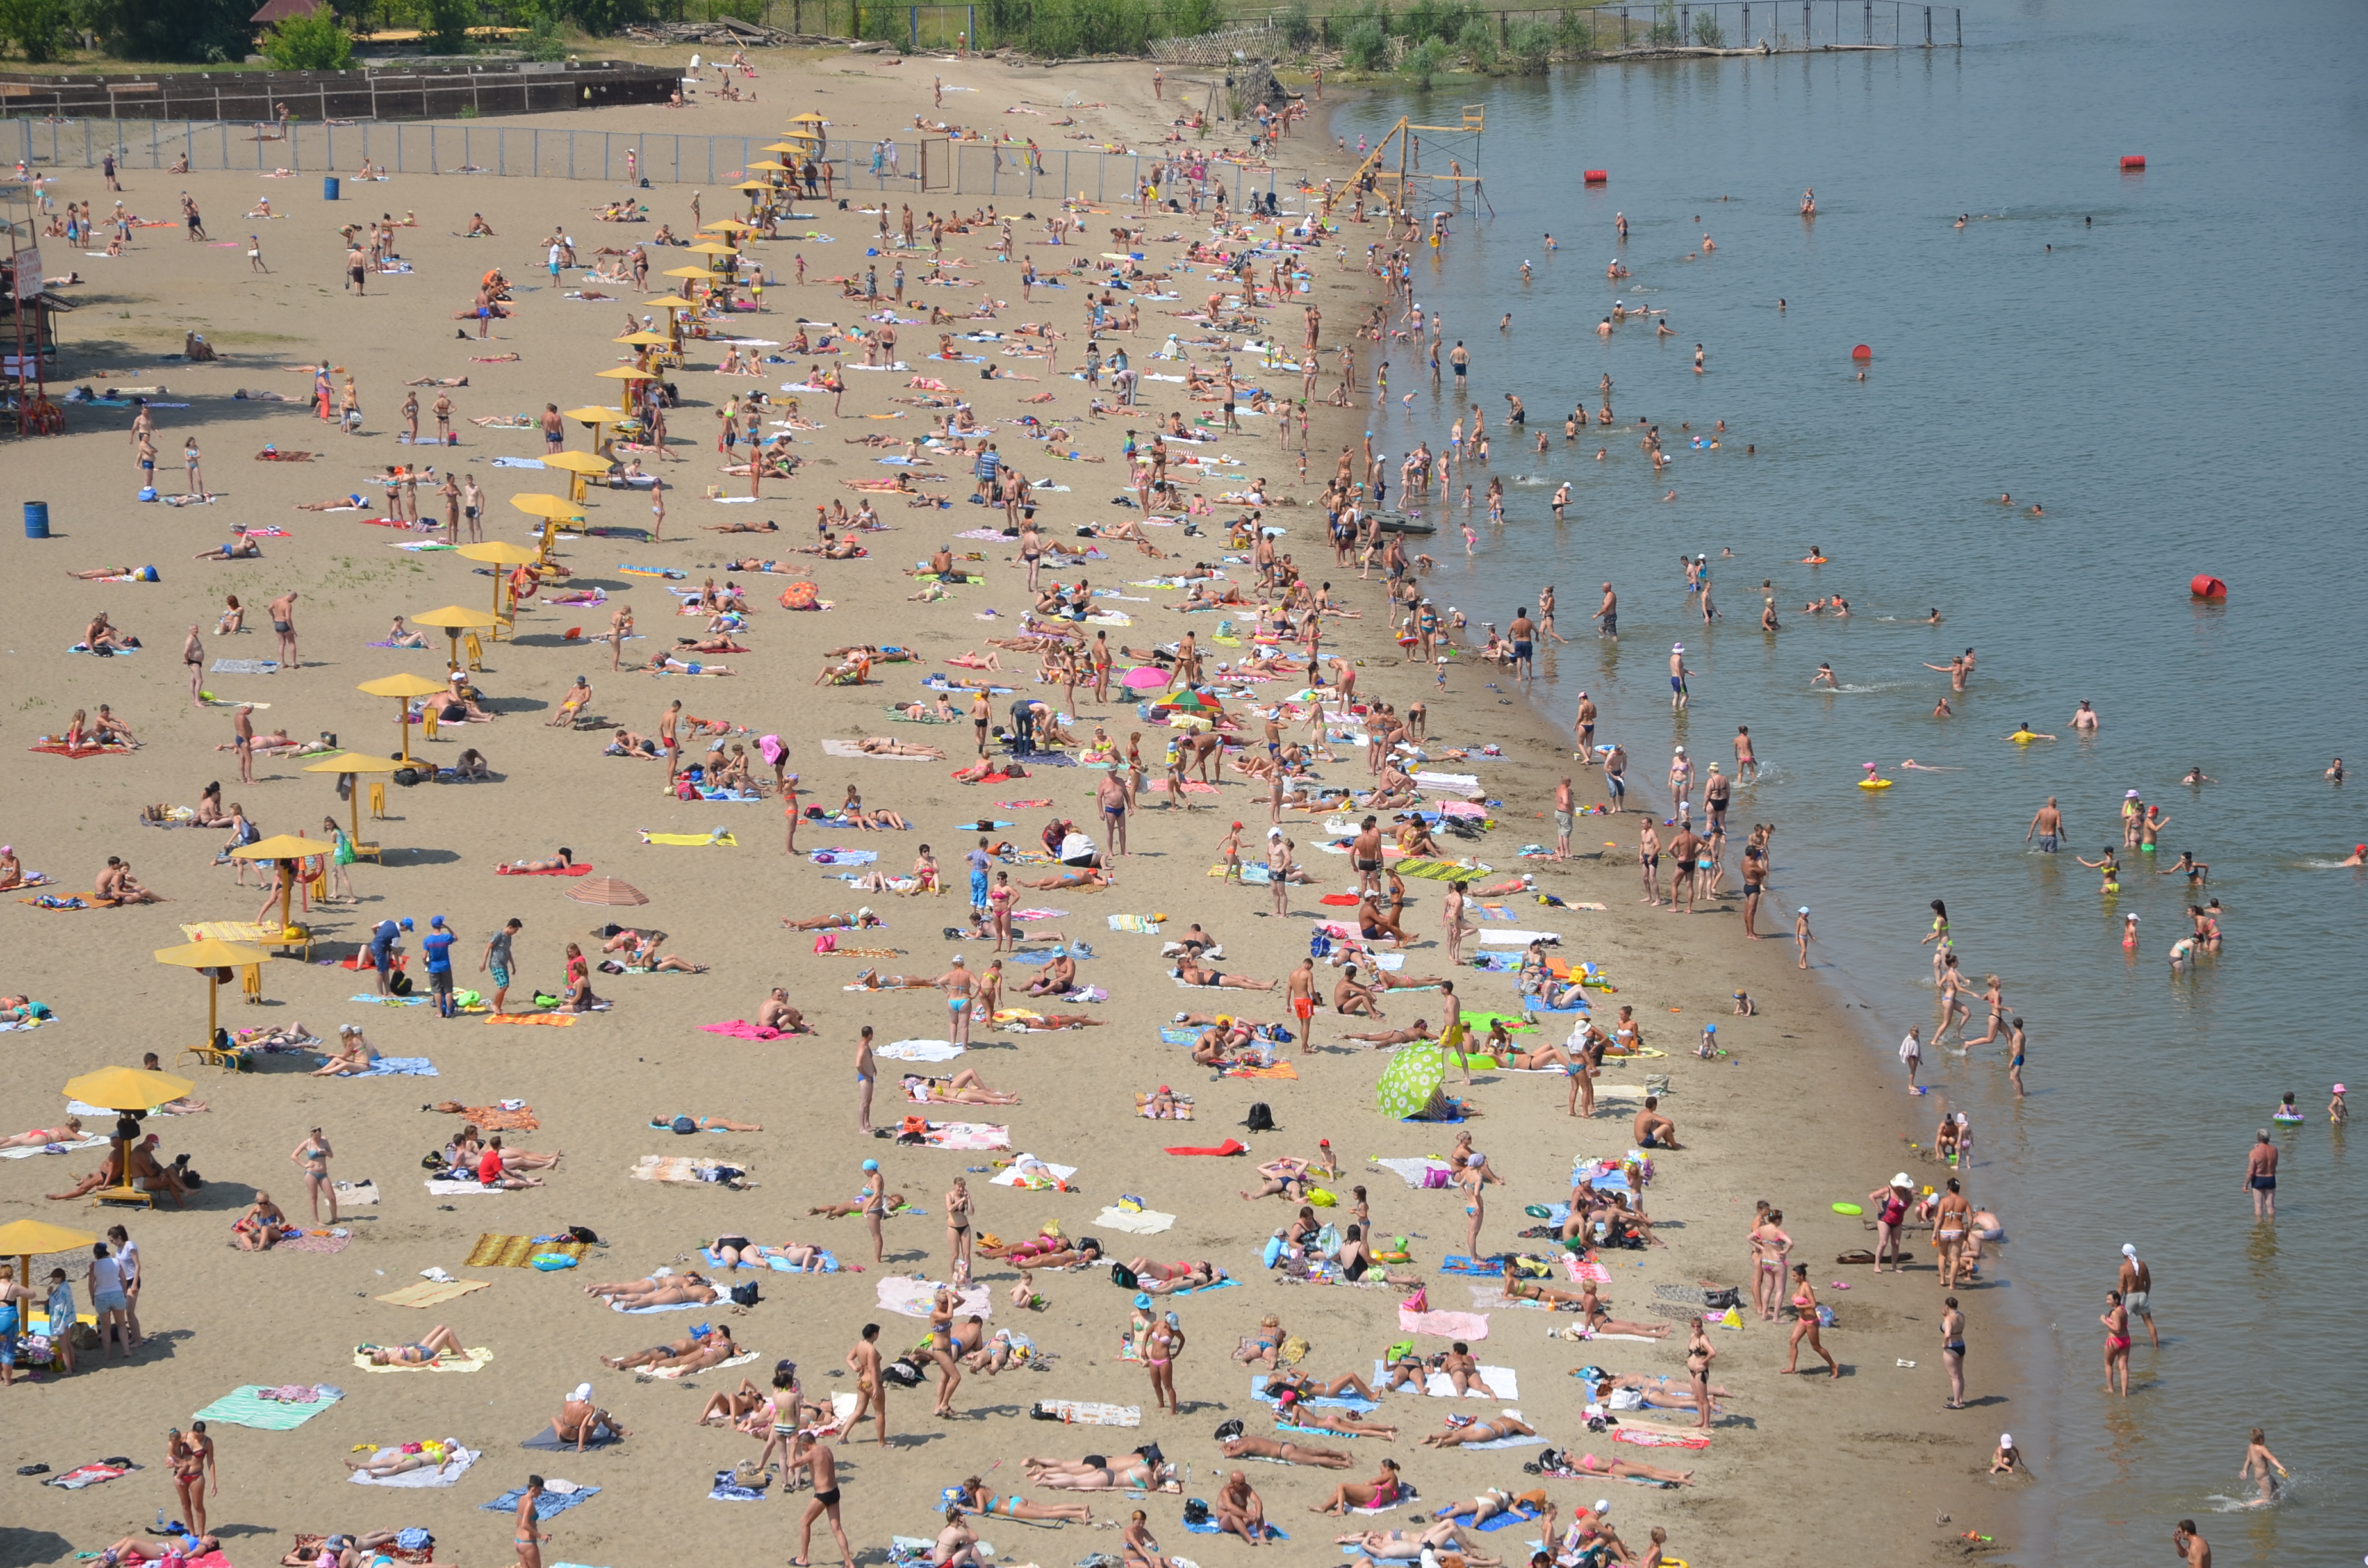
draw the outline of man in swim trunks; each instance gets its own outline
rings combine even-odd
[[[2063,829],[2063,820],[2055,797],[2051,796],[2034,816],[2026,831],[2026,844],[2035,842],[2043,854],[2056,854]]]
[[[2274,1196],[2279,1152],[2271,1142],[2268,1130],[2257,1131],[2257,1142],[2248,1154],[2246,1175],[2246,1185],[2252,1194],[2254,1212],[2257,1219],[2275,1218]]]

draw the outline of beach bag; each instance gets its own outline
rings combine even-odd
[[[917,1387],[923,1380],[922,1369],[907,1358],[901,1356],[882,1368],[882,1378],[905,1388]]]
[[[415,988],[410,976],[405,972],[398,971],[392,975],[389,981],[390,993],[397,996],[408,996]]]
[[[1395,1343],[1389,1346],[1385,1353],[1383,1359],[1385,1365],[1394,1366],[1413,1353],[1415,1343],[1411,1338]]]
[[[1702,1304],[1706,1310],[1714,1312],[1722,1312],[1739,1306],[1739,1290],[1736,1288],[1705,1290]]]
[[[1226,1440],[1243,1436],[1245,1432],[1245,1423],[1239,1418],[1233,1418],[1220,1425],[1214,1431],[1214,1438],[1221,1444]]]
[[[1112,1283],[1123,1289],[1133,1290],[1138,1287],[1139,1279],[1135,1272],[1124,1265],[1114,1263],[1110,1267],[1110,1278]]]
[[[1285,1363],[1295,1364],[1303,1360],[1310,1354],[1312,1347],[1304,1338],[1297,1335],[1287,1335],[1278,1347],[1278,1359]]]
[[[772,1477],[769,1466],[753,1459],[739,1460],[728,1474],[732,1483],[745,1489],[760,1491],[768,1486]]]
[[[1337,1195],[1326,1189],[1319,1187],[1311,1187],[1308,1192],[1308,1200],[1313,1207],[1336,1207],[1338,1200]]]
[[[1208,1504],[1203,1499],[1192,1498],[1186,1501],[1183,1507],[1183,1519],[1187,1526],[1203,1525],[1210,1521],[1210,1511]],[[1232,1423],[1238,1427],[1240,1423]]]
[[[743,1307],[752,1306],[758,1303],[760,1296],[757,1282],[751,1281],[732,1286],[729,1294],[734,1304]]]
[[[835,952],[837,948],[837,939],[834,934],[826,932],[816,935],[813,950],[818,954]]]
[[[1269,1105],[1263,1101],[1252,1103],[1248,1108],[1243,1125],[1252,1131],[1264,1131],[1276,1130]]]
[[[1424,1189],[1444,1189],[1452,1185],[1451,1173],[1444,1167],[1433,1165],[1424,1167],[1421,1185]]]
[[[588,1228],[578,1225],[572,1225],[566,1228],[567,1234],[574,1241],[586,1245],[604,1245],[598,1234]]]

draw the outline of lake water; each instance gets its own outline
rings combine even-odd
[[[1973,1318],[2027,1324],[2025,1365],[1973,1358],[1970,1393],[2015,1392],[1965,1416],[1986,1441],[2012,1429],[2041,1477],[2019,1561],[2168,1562],[2170,1524],[2230,1506],[2248,1428],[2262,1425],[2294,1478],[2284,1505],[2206,1523],[2222,1561],[2334,1563],[2368,1552],[2354,1290],[2368,1268],[2368,1164],[2322,1114],[2332,1083],[2368,1080],[2354,971],[2368,931],[2368,875],[2333,865],[2368,834],[2368,777],[2336,790],[2319,777],[2334,755],[2368,768],[2368,553],[2360,543],[2368,244],[2359,192],[2368,141],[2367,8],[2311,1],[2266,12],[2109,1],[1966,12],[1966,49],[1588,68],[1360,100],[1332,129],[1375,137],[1402,111],[1436,125],[1485,99],[1487,222],[1461,216],[1440,258],[1418,262],[1417,297],[1471,347],[1492,435],[1509,513],[1469,562],[1452,527],[1433,540],[1433,594],[1499,626],[1554,582],[1570,643],[1543,657],[1542,703],[1561,724],[1585,687],[1645,784],[1681,741],[1706,764],[1748,722],[1772,778],[1738,795],[1735,818],[1778,821],[1776,904],[1810,904],[1835,984],[1869,1008],[1870,1067],[1933,1007],[1925,904],[1945,897],[1965,968],[2000,973],[2031,1033],[2030,1100],[2016,1106],[1997,1052],[1928,1052],[1921,1140],[1945,1100],[1971,1115],[1979,1151],[1969,1190],[2008,1218],[2003,1283],[1973,1295]],[[2046,795],[2061,797],[2073,849],[2096,858],[2129,789],[2169,812],[2162,862],[2192,847],[2226,905],[2226,953],[2177,978],[2165,962],[2188,896],[2132,850],[2117,901],[2070,858],[2025,853],[2023,829]],[[2130,1401],[2102,1393],[2099,1314],[2125,1240],[2154,1266],[2162,1350],[2138,1336]],[[1399,345],[1375,440],[1395,462],[1420,437],[1439,449],[1456,413]],[[2247,1146],[2287,1088],[2306,1114],[2284,1131],[2279,1220],[2257,1227],[2240,1186]],[[1560,423],[1609,370],[1618,426],[1567,445]],[[1685,594],[1679,551],[1708,552],[1723,623],[1704,629]],[[1629,323],[1606,344],[1591,332],[1616,298],[1668,312],[1674,337]],[[1949,721],[1930,716],[1949,655],[1975,646],[1979,670]],[[1688,720],[1668,713],[1666,659],[1679,637],[1696,676]],[[1550,452],[1522,453],[1502,426],[1505,391],[1520,394]],[[1622,643],[1600,643],[1587,621],[1607,578],[1621,588]],[[1674,463],[1656,479],[1626,425],[1656,420]],[[1800,613],[1811,594],[1840,592],[1855,611],[1846,621]],[[1691,451],[1678,426],[1723,419],[1723,449]],[[2097,740],[2075,741],[2066,720],[2084,698],[2104,716]],[[1760,580],[1772,578],[1782,634],[1759,632]],[[2230,582],[2225,604],[2190,600],[2197,572]],[[2023,720],[2065,739],[2021,747],[2002,739]],[[1866,760],[1898,782],[1879,795],[1852,788]],[[1545,503],[1565,479],[1575,506],[1558,528]],[[2120,946],[2124,913],[2142,915],[2135,954]],[[1848,355],[1861,342],[1875,350],[1861,383]],[[1825,661],[1842,689],[1811,689]],[[2197,762],[2217,784],[2179,785]]]

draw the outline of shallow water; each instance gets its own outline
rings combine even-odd
[[[1461,216],[1440,258],[1418,262],[1417,297],[1471,347],[1495,462],[1509,517],[1468,562],[1452,527],[1432,540],[1434,595],[1500,627],[1552,581],[1568,645],[1548,651],[1541,701],[1562,724],[1585,687],[1654,804],[1673,741],[1731,767],[1735,724],[1748,723],[1773,777],[1737,796],[1735,819],[1776,821],[1777,902],[1809,905],[1835,983],[1869,1009],[1870,1059],[1905,1096],[1890,1047],[1933,1009],[1925,903],[1945,897],[1965,968],[2001,974],[2031,1032],[2030,1099],[2016,1107],[1998,1053],[1927,1051],[1921,1142],[1945,1101],[1971,1113],[1978,1152],[1969,1192],[2008,1218],[2003,1286],[1973,1295],[1972,1394],[2015,1390],[1965,1417],[1985,1441],[2011,1429],[2043,1478],[2019,1560],[2121,1562],[2168,1550],[2172,1521],[2230,1506],[2247,1428],[2260,1424],[2295,1478],[2287,1502],[2206,1527],[2224,1560],[2334,1562],[2360,1555],[2363,1460],[2348,1285],[2368,1269],[2368,1171],[2322,1114],[2331,1083],[2368,1079],[2350,971],[2368,928],[2368,875],[2332,865],[2368,834],[2368,778],[2334,790],[2318,774],[2337,754],[2365,768],[2361,354],[2368,317],[2359,177],[2368,112],[2354,68],[2368,12],[2315,2],[2248,17],[2187,1],[2109,4],[1966,13],[1967,49],[1599,68],[1360,103],[1334,125],[1351,138],[1486,99],[1488,222]],[[2122,894],[2102,901],[2094,871],[2024,851],[2023,828],[2046,795],[2061,797],[2074,848],[2095,858],[2130,788],[2169,812],[2163,860],[2192,847],[2226,905],[2226,952],[2183,977],[2167,972],[2187,896],[2128,851]],[[2124,1240],[2153,1264],[2163,1349],[2138,1343],[2128,1404],[2101,1392],[2099,1314]],[[1454,414],[1399,344],[1375,440],[1395,461],[1418,437],[1440,448]],[[2282,1131],[2281,1219],[2256,1228],[2240,1185],[2246,1146],[2287,1088],[2306,1118]],[[1656,481],[1629,432],[1565,443],[1561,419],[1610,370],[1620,432],[1641,413],[1660,424],[1674,466]],[[1723,622],[1704,629],[1685,595],[1678,551],[1708,551]],[[2005,1312],[2034,1327],[2026,1365],[1984,1364],[1981,1330]],[[1980,665],[1952,720],[1930,716],[1948,678],[1921,667],[1972,645]],[[1615,297],[1670,312],[1672,338],[1630,323],[1607,344],[1590,332]],[[1587,622],[1607,578],[1621,587],[1622,643],[1600,643]],[[1689,716],[1668,713],[1667,655],[1680,637],[1695,676]],[[1551,438],[1542,458],[1504,439],[1508,390]],[[1725,418],[1722,450],[1691,451],[1678,426]],[[2076,742],[2066,722],[2082,698],[2104,715],[2100,738]],[[1847,620],[1800,614],[1813,591],[1849,598]],[[1772,579],[1782,634],[1759,632],[1761,578]],[[2196,572],[2233,585],[2223,605],[2189,599]],[[2065,738],[2020,748],[2002,738],[2023,720]],[[1571,521],[1554,525],[1547,483],[1573,483]],[[1851,788],[1868,759],[1896,783],[1879,794]],[[1818,664],[1833,664],[1841,690],[1810,689]],[[2135,953],[2119,945],[2125,913],[2141,915]],[[2195,762],[2219,783],[2180,787]],[[1616,248],[1634,276],[1605,279]],[[1862,383],[1848,354],[1874,348]]]

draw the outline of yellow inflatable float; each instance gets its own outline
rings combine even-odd
[[[1890,789],[1894,781],[1877,776],[1875,763],[1870,762],[1862,765],[1867,776],[1858,781],[1858,788],[1868,790],[1879,790]]]

